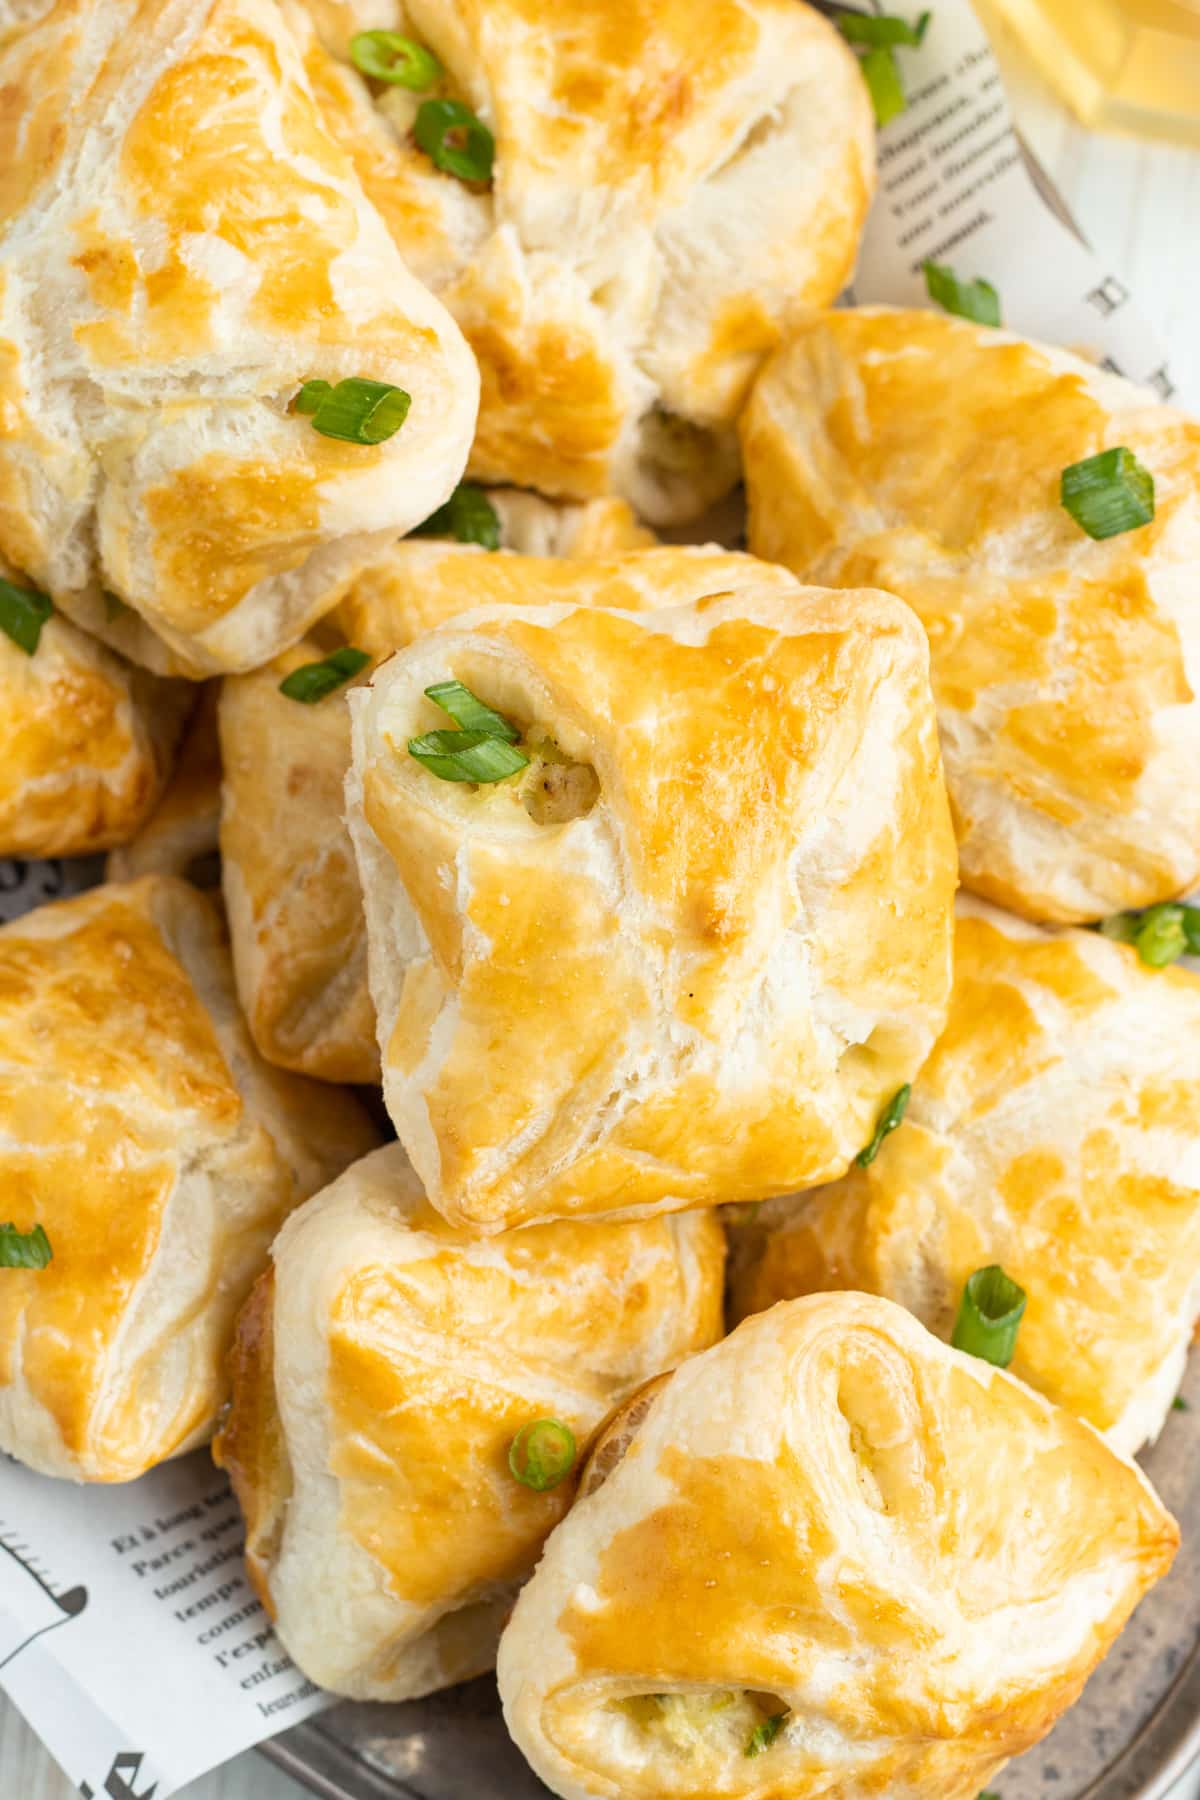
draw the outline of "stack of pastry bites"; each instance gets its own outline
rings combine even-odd
[[[1069,355],[936,312],[828,311],[852,265],[874,179],[870,104],[850,49],[800,0],[542,8],[523,0],[46,0],[0,26],[0,65],[12,126],[0,243],[0,853],[110,853],[107,883],[0,928],[0,1391],[0,1446],[49,1475],[123,1481],[212,1437],[244,1506],[249,1570],[286,1646],[313,1679],[352,1697],[411,1698],[498,1665],[509,1728],[538,1773],[562,1796],[970,1796],[1053,1724],[1173,1553],[1177,1530],[1129,1456],[1162,1426],[1200,1301],[1200,987],[1146,946],[1194,927],[1174,899],[1200,877],[1196,806],[1200,430]],[[1093,538],[1058,501],[1062,470],[1122,445],[1154,479],[1149,521]],[[950,1346],[965,1289],[994,1265],[1027,1296],[1014,1350],[991,1358]],[[657,542],[649,526],[691,524],[744,474],[750,551]],[[726,1237],[736,1331],[724,1336]]]

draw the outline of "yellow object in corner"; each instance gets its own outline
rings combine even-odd
[[[978,0],[978,12],[989,29],[999,20],[1008,24],[1051,84],[1084,123],[1094,127],[1125,130],[1200,144],[1200,0]]]

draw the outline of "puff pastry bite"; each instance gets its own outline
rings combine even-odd
[[[1200,793],[1191,777],[1200,748],[1200,613],[1191,602],[1200,576],[1200,425],[1131,384],[1068,354],[934,312],[867,308],[824,314],[800,325],[763,374],[742,422],[752,548],[814,582],[883,585],[910,601],[928,630],[944,754],[965,886],[1034,920],[1071,923],[1169,898],[1200,880]],[[1122,444],[1154,475],[1157,511],[1151,524],[1096,542],[1058,501],[1062,469]]]
[[[454,1223],[492,1231],[541,1218],[654,1211],[787,1191],[844,1170],[886,1100],[920,1065],[945,1017],[955,865],[928,687],[925,638],[911,612],[890,595],[752,584],[752,563],[743,584],[673,609],[639,613],[588,607],[480,609],[418,639],[351,696],[355,760],[346,796],[367,909],[368,958],[388,1110],[435,1207]],[[408,740],[441,722],[423,689],[455,679],[519,730],[528,764],[515,779],[485,787],[439,779],[407,752]]]
[[[706,1795],[844,1800],[973,1800],[1008,1759],[1038,1741],[1076,1696],[1146,1590],[1168,1569],[1179,1531],[1136,1466],[1115,1455],[1089,1428],[991,1365],[947,1349],[896,1305],[849,1292],[790,1302],[749,1321],[718,1347],[685,1363],[622,1432],[583,1497],[555,1532],[502,1637],[497,1670],[508,1729],[536,1772],[562,1800],[696,1800]]]
[[[125,841],[137,832],[155,806],[171,768],[172,757],[191,699],[184,683],[155,678],[132,666],[64,618],[54,613],[43,622],[32,653],[0,630],[0,855],[32,858],[93,853]],[[13,573],[0,561],[0,579],[13,584]]]
[[[616,490],[656,524],[693,519],[738,479],[734,422],[754,372],[788,319],[834,300],[851,272],[874,183],[874,121],[854,58],[830,24],[798,0],[683,0],[614,10],[610,0],[563,0],[551,10],[533,0],[416,0],[375,10],[367,23],[408,31],[434,52],[444,73],[433,94],[465,104],[495,135],[494,179],[469,185],[436,168],[411,134],[423,96],[379,84],[375,100],[349,62],[350,37],[362,24],[362,8],[311,3],[306,31],[299,0],[289,10],[324,114],[404,254],[458,320],[480,364],[483,396],[470,465],[478,477],[581,498]]]
[[[234,1406],[215,1449],[230,1473],[246,1516],[248,1568],[288,1650],[311,1678],[336,1692],[371,1699],[411,1698],[490,1668],[502,1619],[549,1531],[570,1505],[574,1479],[538,1493],[518,1483],[508,1467],[508,1448],[523,1426],[548,1416],[568,1426],[581,1448],[610,1408],[643,1381],[720,1336],[723,1238],[712,1211],[638,1222],[548,1225],[485,1242],[453,1231],[430,1209],[398,1144],[364,1159],[288,1222],[241,1320],[233,1362]]]
[[[965,898],[957,922],[955,981],[947,1028],[915,1083],[904,1123],[870,1164],[814,1195],[770,1202],[735,1230],[734,1308],[739,1315],[818,1288],[861,1287],[899,1301],[939,1335],[949,1338],[964,1283],[973,1271],[998,1262],[1029,1294],[1012,1370],[1130,1453],[1157,1434],[1178,1385],[1200,1303],[1200,982],[1191,972],[1145,968],[1133,949],[1080,930],[1042,930]]]
[[[0,1287],[0,1448],[42,1472],[92,1481],[124,1481],[206,1439],[226,1394],[225,1359],[239,1306],[264,1264],[271,1239],[286,1213],[378,1140],[354,1098],[271,1070],[256,1057],[237,1011],[228,954],[214,904],[174,877],[153,876],[42,907],[0,929],[0,1215],[25,1231],[40,1223],[54,1253],[45,1269],[6,1269]]]
[[[324,126],[295,45],[273,0],[39,0],[0,33],[0,83],[5,91],[4,192],[0,206],[0,549],[76,618],[137,661],[194,675],[255,666],[301,635],[354,566],[443,502],[466,461],[479,393],[475,363],[448,313],[409,272],[348,158]],[[306,379],[366,378],[405,390],[412,404],[402,427],[382,443],[348,442],[323,435],[289,405]]]
[[[219,682],[204,683],[197,694],[173,772],[157,806],[131,841],[110,852],[105,874],[110,881],[132,880],[144,874],[160,873],[184,876],[200,886],[214,886],[219,878],[216,868],[221,786],[221,768],[217,721]]]
[[[350,764],[350,722],[343,688],[314,706],[299,705],[279,692],[281,678],[344,640],[381,657],[480,601],[502,604],[598,603],[636,608],[694,598],[756,572],[793,590],[794,578],[740,555],[693,547],[617,556],[608,554],[645,536],[623,502],[609,500],[554,507],[533,494],[492,493],[505,541],[542,555],[510,555],[440,540],[406,539],[363,571],[316,634],[259,671],[226,680],[220,704],[224,775],[221,833],[223,879],[240,998],[255,1042],[268,1060],[326,1080],[379,1082],[380,1059],[368,982],[362,892],[343,815],[345,778]]]

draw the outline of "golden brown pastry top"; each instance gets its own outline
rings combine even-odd
[[[830,592],[749,585],[663,612],[634,614],[584,608],[480,610],[418,640],[351,697],[364,829],[357,851],[367,899],[369,948],[389,1109],[437,1208],[488,1230],[539,1217],[712,1203],[810,1184],[847,1165],[887,1097],[915,1070],[940,1027],[947,985],[953,850],[928,695],[924,638],[911,614],[886,594]],[[438,781],[406,752],[407,738],[441,722],[421,690],[452,675],[522,727],[543,729],[596,783],[594,805],[564,824],[538,823],[509,791]]]
[[[373,562],[352,581],[324,628],[341,631],[345,639],[381,658],[464,612],[484,607],[545,607],[567,605],[641,612],[685,604],[754,584],[790,595],[798,591],[798,582],[783,568],[711,545],[662,546],[611,553],[605,544],[598,553],[564,553],[533,558],[437,540],[407,539]]]
[[[946,1349],[898,1306],[845,1292],[787,1303],[748,1321],[715,1349],[684,1364],[654,1398],[621,1461],[556,1531],[502,1638],[498,1671],[507,1724],[536,1771],[565,1800],[763,1796],[880,1795],[972,1800],[1007,1758],[1035,1743],[1072,1701],[1144,1592],[1168,1568],[1179,1532],[1136,1467],[1113,1454],[1091,1430],[992,1366]],[[745,1754],[751,1731],[782,1713],[777,1734],[757,1758]]]
[[[0,856],[41,857],[90,854],[127,841],[142,827],[162,792],[191,698],[185,684],[152,677],[133,667],[61,616],[49,617],[32,656],[0,631]],[[10,574],[0,562],[0,579]]]
[[[408,272],[344,153],[326,129],[277,6],[266,0],[53,0],[0,35],[0,81],[6,94],[0,151],[0,550],[100,635],[144,662],[193,674],[254,665],[300,635],[350,568],[441,503],[461,471],[473,425],[478,379],[462,338],[443,310]],[[411,393],[411,411],[399,433],[377,447],[330,440],[288,408],[302,381],[365,375]],[[115,617],[102,588],[129,604]]]
[[[556,506],[534,494],[492,490],[503,542],[525,553],[516,556],[443,540],[409,538],[392,545],[353,580],[336,608],[308,637],[257,671],[225,679],[220,706],[225,765],[221,825],[224,884],[240,998],[255,1042],[267,1060],[325,1080],[379,1083],[379,1054],[367,981],[362,895],[343,818],[345,777],[351,761],[347,686],[310,707],[281,694],[280,683],[292,670],[347,642],[381,658],[423,631],[476,604],[481,597],[538,599],[544,572],[547,600],[612,596],[629,605],[653,604],[656,591],[694,595],[751,560],[695,551],[662,552],[646,566],[618,564],[614,552],[635,548],[649,537],[622,500]],[[605,562],[565,561],[605,556]]]
[[[286,1227],[274,1249],[274,1273],[262,1280],[241,1321],[234,1361],[234,1405],[217,1447],[247,1516],[252,1572],[291,1649],[313,1676],[343,1691],[395,1693],[399,1659],[421,1668],[419,1644],[452,1616],[527,1574],[546,1533],[568,1510],[574,1479],[539,1494],[515,1481],[507,1462],[508,1447],[523,1426],[545,1416],[567,1423],[582,1449],[610,1407],[647,1377],[715,1341],[721,1332],[723,1237],[713,1212],[614,1224],[555,1223],[485,1241],[453,1230],[429,1207],[398,1144],[358,1163]],[[357,1594],[367,1582],[378,1598],[357,1623],[323,1576],[331,1566]],[[497,1634],[489,1616],[468,1671],[489,1665]],[[390,1627],[376,1636],[385,1605]],[[455,1677],[445,1665],[435,1686]]]
[[[193,1440],[222,1398],[220,1349],[200,1346],[178,1380],[166,1371],[161,1326],[172,1318],[173,1283],[193,1278],[175,1259],[189,1242],[206,1292],[177,1324],[181,1332],[205,1309],[236,1306],[239,1271],[249,1245],[264,1253],[271,1233],[291,1207],[374,1138],[350,1097],[275,1075],[256,1063],[236,1014],[220,925],[212,904],[174,878],[150,877],[39,908],[0,930],[0,1216],[24,1230],[42,1224],[54,1255],[45,1270],[5,1270],[0,1292],[0,1421],[5,1445],[36,1465],[100,1480],[127,1479]],[[224,1214],[214,1239],[207,1234],[212,1209]]]
[[[853,58],[825,19],[792,0],[570,0],[549,9],[537,0],[419,0],[386,10],[439,57],[446,74],[435,92],[466,102],[496,134],[495,179],[489,188],[470,187],[435,168],[410,135],[420,97],[393,87],[371,93],[347,62],[362,8],[296,2],[288,9],[318,101],[407,259],[443,298],[480,361],[483,400],[471,466],[480,478],[580,496],[622,491],[652,520],[689,519],[737,480],[730,427],[761,358],[799,307],[829,304],[848,278],[874,183],[874,135],[869,103]]]
[[[966,886],[1031,918],[1071,922],[1170,897],[1200,879],[1200,794],[1190,776],[1200,744],[1200,712],[1193,691],[1200,660],[1200,624],[1189,597],[1200,577],[1200,425],[1128,383],[1064,353],[933,312],[868,308],[820,314],[799,326],[765,371],[742,423],[753,548],[813,581],[884,586],[910,601],[929,633],[935,694]],[[1059,502],[1062,469],[1116,445],[1126,445],[1155,476],[1156,514],[1150,525],[1098,542],[1089,538]]]
[[[770,1203],[743,1230],[733,1297],[738,1315],[817,1288],[863,1287],[901,1302],[941,1336],[950,1336],[964,1281],[975,1269],[998,1262],[1029,1294],[1012,1370],[1130,1451],[1155,1434],[1177,1385],[1200,1293],[1200,1169],[1195,1128],[1200,1112],[1200,980],[1191,972],[1145,968],[1134,949],[1079,930],[1041,931],[977,902],[961,901],[956,934],[955,979],[947,1027],[916,1080],[904,1125],[888,1138],[871,1166],[808,1198]]]

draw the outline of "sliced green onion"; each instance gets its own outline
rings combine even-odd
[[[1019,1327],[1026,1305],[1026,1292],[1005,1274],[1000,1265],[991,1265],[974,1272],[966,1282],[951,1339],[953,1347],[981,1358],[1005,1369],[1012,1361]]]
[[[324,659],[301,665],[286,676],[279,684],[279,691],[289,698],[305,704],[315,704],[359,673],[371,660],[368,653],[346,645]]]
[[[1001,312],[998,292],[992,284],[982,278],[966,281],[960,280],[949,266],[927,260],[922,264],[928,295],[948,313],[982,324],[999,327],[1001,323]]]
[[[435,85],[442,75],[441,65],[429,50],[414,40],[396,32],[379,29],[360,32],[351,37],[349,47],[350,57],[355,67],[363,74],[386,83],[417,91],[425,91]]]
[[[481,487],[471,483],[460,483],[446,502],[409,534],[417,536],[452,537],[460,542],[477,543],[492,551],[500,548],[500,520],[496,510]]]
[[[903,1120],[911,1092],[911,1084],[905,1084],[898,1090],[880,1116],[872,1139],[858,1154],[855,1160],[862,1167],[868,1167],[878,1154],[885,1137],[897,1128]]]
[[[892,49],[884,46],[870,49],[860,60],[860,67],[871,96],[877,125],[881,127],[906,110],[907,102],[898,67]]]
[[[930,11],[923,11],[913,25],[895,15],[871,16],[855,12],[839,12],[834,15],[834,22],[847,42],[875,47],[896,46],[921,47],[931,18]]]
[[[445,711],[464,731],[497,737],[511,743],[518,740],[520,733],[508,720],[484,704],[461,683],[452,679],[434,685],[424,690],[426,696]]]
[[[753,1730],[747,1742],[744,1753],[745,1757],[754,1757],[766,1751],[773,1743],[782,1729],[788,1717],[788,1711],[783,1711],[764,1720]]]
[[[1187,1412],[1191,1410],[1188,1401],[1181,1395],[1176,1395],[1172,1402],[1172,1409],[1179,1412]]]
[[[442,730],[430,732],[408,740],[408,752],[432,773],[444,780],[461,782],[490,783],[502,780],[528,766],[529,758],[507,741],[490,733]]]
[[[294,403],[296,412],[311,416],[314,430],[330,438],[367,445],[375,445],[393,436],[407,418],[412,397],[400,387],[366,378],[354,377],[339,381],[335,388],[323,380],[311,380],[304,383]]]
[[[1155,478],[1127,447],[1121,445],[1066,467],[1061,474],[1060,503],[1090,538],[1101,540],[1141,527],[1152,521],[1155,515]]]
[[[316,413],[320,404],[333,393],[332,384],[325,380],[316,378],[305,381],[294,401],[294,409],[297,413],[308,416]]]
[[[1180,904],[1161,903],[1145,910],[1133,942],[1143,963],[1153,968],[1162,968],[1175,961],[1188,950],[1188,935],[1184,923],[1184,909]]]
[[[1185,954],[1200,954],[1200,908],[1180,902],[1162,902],[1141,911],[1129,911],[1112,915],[1099,923],[1100,933],[1108,939],[1135,946],[1143,963],[1152,968],[1163,968]]]
[[[577,1447],[573,1433],[567,1426],[552,1418],[543,1418],[524,1426],[513,1439],[508,1455],[509,1470],[519,1482],[539,1492],[553,1488],[568,1475],[576,1461]]]
[[[52,1259],[51,1245],[44,1229],[40,1224],[36,1224],[27,1232],[22,1232],[12,1223],[0,1225],[0,1267],[28,1269],[44,1269]]]
[[[491,180],[495,153],[495,142],[492,132],[460,101],[436,99],[422,102],[413,127],[416,142],[438,168],[468,182],[485,182]]]
[[[53,604],[49,597],[39,591],[21,587],[0,578],[0,629],[20,648],[31,656],[36,652],[43,626],[53,612]]]

